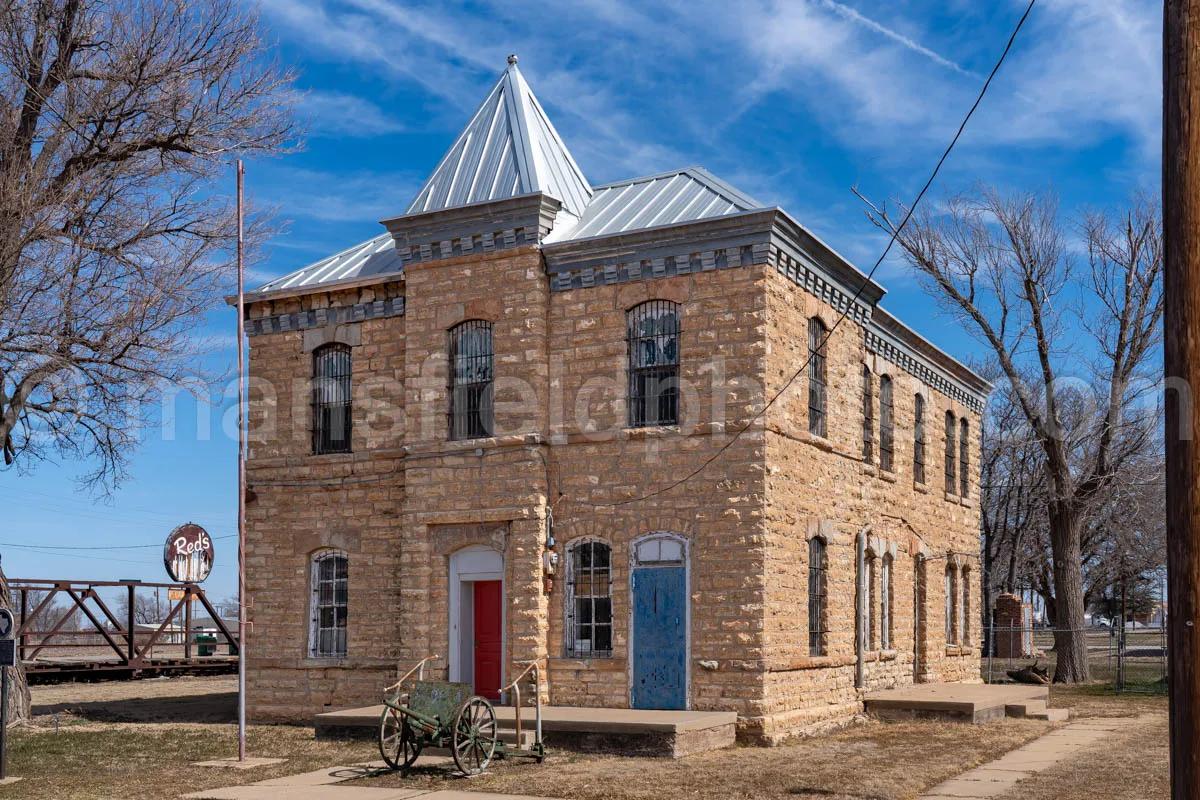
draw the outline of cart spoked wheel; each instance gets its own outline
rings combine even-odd
[[[406,770],[415,762],[421,751],[421,743],[414,734],[410,725],[407,725],[399,711],[386,706],[381,716],[379,736],[379,748],[382,758],[392,770]]]
[[[477,775],[486,768],[496,752],[498,740],[498,731],[494,709],[489,701],[482,697],[474,696],[466,701],[460,709],[454,727],[452,740],[453,756],[456,764],[464,775]]]

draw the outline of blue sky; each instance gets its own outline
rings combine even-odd
[[[702,165],[762,202],[779,205],[865,270],[887,242],[867,221],[852,186],[875,200],[911,199],[950,139],[1024,9],[1025,2],[814,0],[755,2],[692,0],[479,1],[458,4],[367,0],[263,0],[261,16],[282,61],[297,68],[308,137],[303,152],[247,165],[247,190],[256,202],[276,206],[289,227],[252,268],[253,281],[282,274],[383,231],[377,220],[400,213],[515,52],[523,72],[592,185],[694,164]],[[1139,188],[1157,193],[1160,167],[1161,3],[1124,0],[1041,0],[930,197],[980,181],[1008,189],[1055,189],[1066,210],[1115,203]],[[235,446],[220,428],[225,407],[213,407],[197,425],[195,404],[185,397],[178,401],[173,434],[147,430],[143,449],[132,458],[130,479],[105,503],[72,490],[79,465],[41,465],[31,475],[6,474],[0,486],[5,521],[0,547],[9,576],[164,579],[158,548],[171,526],[192,519],[218,538],[235,533]],[[976,344],[949,328],[898,261],[885,263],[875,277],[889,290],[883,304],[950,353],[967,359]],[[234,359],[231,311],[220,308],[209,319],[216,366],[227,369]],[[210,593],[228,597],[235,588],[234,539],[220,539]],[[38,552],[4,545],[150,546],[131,550]]]

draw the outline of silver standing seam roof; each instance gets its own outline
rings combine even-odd
[[[391,273],[399,273],[402,269],[402,263],[391,234],[385,233],[262,285],[246,294],[271,294],[315,285],[332,284]]]
[[[717,178],[702,167],[695,166],[687,168],[613,183],[598,187],[578,224],[561,235],[557,235],[563,228],[557,228],[545,240],[546,244],[603,236],[727,215],[764,207],[758,202]]]
[[[489,94],[443,157],[405,212],[410,215],[542,192],[560,201],[564,209],[575,216],[581,216],[592,195],[592,189],[518,69],[516,56],[509,56],[509,65]]]

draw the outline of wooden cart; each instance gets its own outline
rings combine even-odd
[[[422,680],[424,664],[437,657],[433,655],[423,660],[396,683],[386,689],[385,706],[380,718],[379,749],[384,761],[394,770],[408,770],[426,747],[449,748],[459,770],[467,776],[481,773],[494,758],[525,757],[541,762],[544,756],[541,734],[540,694],[538,685],[539,673],[536,663],[531,663],[517,680],[501,690],[515,692],[517,743],[511,746],[501,741],[494,708],[490,700],[474,694],[471,684]],[[528,676],[532,679],[537,707],[537,723],[534,744],[528,748],[523,747],[520,712],[520,681]],[[408,688],[408,680],[416,673],[417,679]]]

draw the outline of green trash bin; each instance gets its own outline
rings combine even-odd
[[[198,646],[198,655],[202,657],[207,656],[214,656],[216,652],[217,638],[214,634],[203,633],[196,636],[195,640]]]

